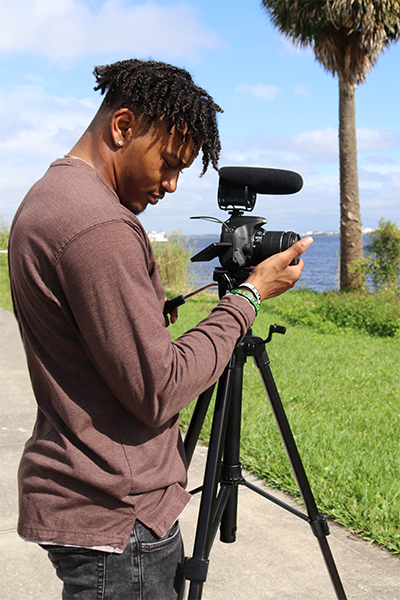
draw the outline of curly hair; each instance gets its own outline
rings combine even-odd
[[[192,137],[196,152],[201,144],[203,167],[201,175],[205,173],[210,162],[217,171],[221,147],[216,116],[217,112],[223,112],[206,91],[195,85],[191,76],[186,70],[161,62],[131,59],[104,66],[96,66],[93,71],[97,84],[94,89],[106,94],[102,104],[117,111],[120,108],[136,108],[152,122],[160,118],[165,119],[170,132],[173,127],[182,134],[182,144]]]

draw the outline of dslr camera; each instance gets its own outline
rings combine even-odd
[[[300,175],[292,171],[253,167],[236,167],[226,166],[219,170],[218,202],[219,208],[229,212],[230,218],[223,222],[217,218],[201,216],[192,218],[204,219],[221,223],[222,228],[219,242],[213,243],[192,257],[191,262],[208,261],[218,257],[222,267],[214,270],[214,281],[218,281],[220,296],[244,282],[254,266],[271,256],[288,248],[300,239],[300,235],[292,231],[267,231],[261,227],[268,222],[264,217],[244,216],[244,212],[251,212],[255,205],[257,193],[279,195],[297,193],[302,187],[303,181]]]

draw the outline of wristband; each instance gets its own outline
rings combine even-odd
[[[260,302],[257,300],[252,292],[246,289],[241,288],[237,288],[233,290],[232,289],[231,294],[234,294],[239,295],[247,299],[252,305],[255,310],[256,315],[257,317],[260,307]]]
[[[239,288],[246,288],[250,290],[253,294],[258,302],[261,304],[261,298],[260,294],[258,290],[253,284],[246,282],[240,285],[239,284]]]

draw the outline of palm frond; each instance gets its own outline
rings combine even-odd
[[[341,80],[351,85],[362,83],[380,55],[390,44],[400,39],[400,1],[393,0],[262,0],[262,5],[278,30],[299,46],[312,46],[316,58],[328,72],[338,75]]]

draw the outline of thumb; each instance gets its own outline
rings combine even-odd
[[[308,236],[298,241],[285,251],[287,254],[288,259],[290,264],[297,264],[296,258],[303,254],[306,250],[310,247],[314,240],[311,236]]]

